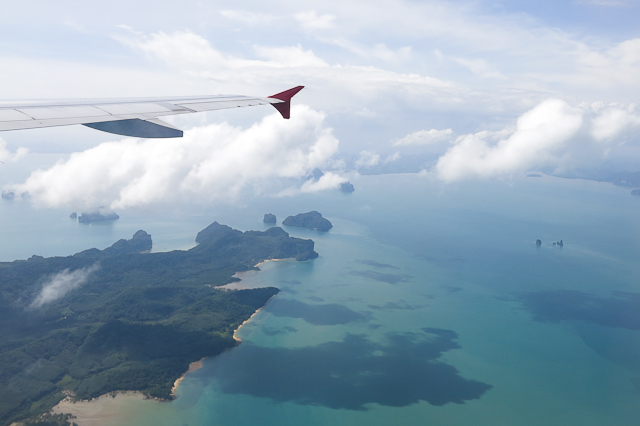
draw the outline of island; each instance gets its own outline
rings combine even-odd
[[[310,179],[317,181],[325,174],[318,168],[314,168],[311,173]]]
[[[636,189],[631,191],[631,195],[638,196],[640,196],[640,189]]]
[[[275,215],[271,213],[266,213],[268,214],[265,214],[263,219],[263,223],[267,223],[274,224],[276,223],[276,217]]]
[[[214,356],[238,344],[233,335],[235,330],[280,291],[272,287],[244,290],[228,290],[217,287],[238,280],[232,276],[237,272],[258,268],[254,265],[269,259],[293,258],[303,261],[317,257],[313,241],[290,237],[282,228],[274,227],[266,231],[239,231],[215,222],[197,234],[198,245],[189,250],[149,253],[152,246],[151,235],[140,229],[130,240],[121,239],[106,249],[91,248],[71,256],[46,258],[35,255],[29,259],[0,263],[0,426],[9,426],[12,422],[40,418],[66,396],[81,399],[90,399],[116,391],[138,391],[148,396],[167,400],[172,398],[171,389],[192,363],[205,357]],[[45,415],[48,424],[69,424],[66,418]]]
[[[103,213],[99,211],[89,213],[82,213],[78,218],[79,223],[89,223],[103,221],[107,221],[119,219],[119,216],[114,212],[107,212]]]
[[[286,226],[299,227],[325,232],[329,231],[333,226],[330,221],[322,217],[320,213],[316,211],[311,211],[306,213],[302,213],[295,216],[289,216],[281,223]]]
[[[69,219],[70,218],[74,220],[76,220],[78,217],[77,212],[73,212],[69,215]]]
[[[3,199],[11,201],[15,199],[15,193],[11,191],[5,190],[4,190],[1,195],[2,199]]]
[[[340,190],[342,192],[347,193],[351,193],[355,191],[353,184],[349,183],[351,182],[347,182],[345,183],[341,183]]]

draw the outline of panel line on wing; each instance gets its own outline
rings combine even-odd
[[[106,115],[104,111],[92,106],[72,106],[68,107],[56,107],[32,108],[16,109],[16,110],[37,120],[58,119],[76,117],[94,117]]]
[[[119,104],[107,104],[96,106],[107,113],[115,115],[138,114],[171,112],[171,109],[155,103],[123,103]]]
[[[0,122],[5,121],[22,121],[33,120],[33,118],[17,110],[13,109],[0,109]]]

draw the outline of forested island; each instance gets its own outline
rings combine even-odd
[[[79,216],[76,215],[79,222],[82,223],[90,223],[95,222],[115,220],[119,219],[119,215],[114,212],[107,212],[103,213],[98,211],[97,212],[87,213],[83,213]],[[70,217],[72,217],[73,213],[72,214]]]
[[[322,214],[316,211],[312,211],[305,213],[301,213],[294,216],[289,216],[281,223],[286,226],[301,227],[322,232],[328,232],[333,226],[330,221],[322,217]]]
[[[105,250],[90,249],[71,256],[45,258],[38,256],[12,262],[0,262],[0,426],[44,414],[68,394],[80,399],[89,399],[117,390],[135,390],[152,397],[170,399],[172,385],[188,368],[189,364],[204,357],[216,355],[238,343],[233,338],[233,331],[279,291],[272,287],[247,290],[223,290],[215,287],[231,282],[235,273],[255,268],[256,264],[266,259],[295,258],[301,261],[317,257],[313,241],[293,238],[276,226],[264,232],[253,231],[241,232],[215,222],[198,234],[196,247],[186,251],[150,253],[151,235],[139,230],[131,240],[121,240]]]
[[[341,183],[340,190],[344,193],[351,193],[355,191],[354,185],[349,182],[345,182],[347,183]]]

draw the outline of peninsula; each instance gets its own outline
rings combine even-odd
[[[71,256],[45,258],[38,256],[12,262],[0,262],[0,426],[7,426],[16,421],[36,418],[49,410],[68,394],[80,399],[94,398],[115,391],[138,391],[153,398],[170,399],[173,384],[189,368],[189,364],[237,345],[233,332],[280,290],[272,287],[247,290],[223,290],[215,287],[237,280],[231,276],[238,272],[256,268],[255,264],[270,259],[293,258],[302,261],[317,257],[313,241],[293,238],[280,228],[274,227],[264,232],[254,231],[241,232],[215,222],[197,235],[198,245],[191,249],[149,254],[152,242],[149,234],[139,230],[131,240],[120,240],[105,250],[89,249]]]

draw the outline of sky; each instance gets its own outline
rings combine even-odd
[[[307,87],[295,97],[291,120],[284,121],[268,106],[186,115],[166,120],[185,130],[185,138],[161,141],[124,138],[77,126],[0,133],[0,187],[29,197],[35,207],[66,206],[83,210],[103,206],[119,209],[195,199],[205,202],[234,202],[248,195],[278,197],[332,189],[362,173],[388,170],[420,172],[419,176],[451,185],[467,179],[498,179],[531,171],[569,175],[640,169],[640,111],[636,104],[640,98],[640,0],[506,1],[411,1],[393,0],[230,2],[185,0],[156,2],[111,0],[107,2],[4,0],[0,23],[0,99],[20,99],[227,94],[267,96],[298,85]],[[305,180],[316,166],[326,173],[319,181]]]

